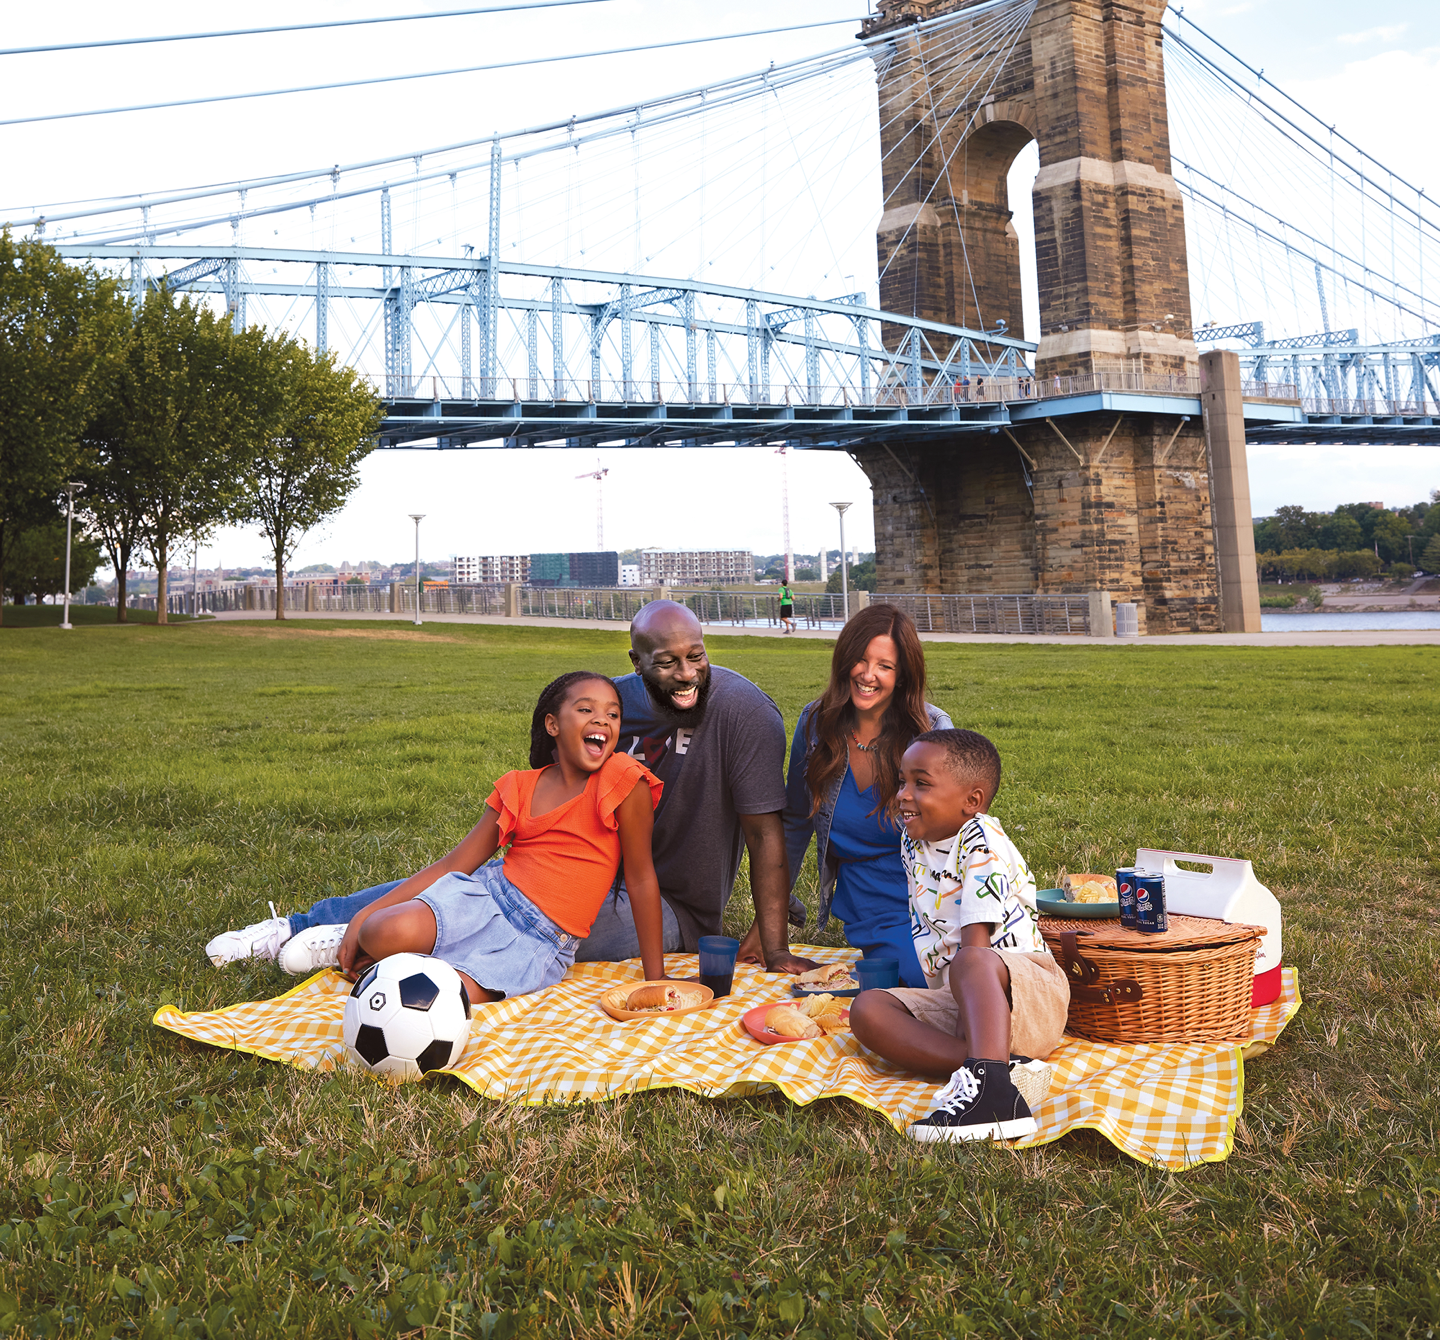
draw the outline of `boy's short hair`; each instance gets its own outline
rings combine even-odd
[[[986,737],[975,731],[951,728],[931,730],[917,736],[912,743],[934,744],[944,750],[948,768],[957,779],[963,782],[974,779],[980,782],[986,793],[985,805],[987,809],[997,793],[1001,782],[1001,760],[995,745]]]

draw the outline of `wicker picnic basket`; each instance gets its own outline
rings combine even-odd
[[[1166,932],[1146,933],[1124,929],[1118,920],[1070,920],[1042,917],[1039,924],[1044,939],[1069,978],[1072,991],[1066,1032],[1094,1041],[1128,1043],[1162,1043],[1241,1039],[1249,1035],[1252,983],[1256,953],[1264,928],[1172,913]]]

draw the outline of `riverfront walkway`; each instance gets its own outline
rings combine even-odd
[[[1150,645],[1252,647],[1435,646],[1440,644],[1440,629],[1336,630],[1233,634],[1167,635],[1128,639],[1074,636],[920,633],[922,642],[973,644],[1038,644],[1089,645],[1127,649]],[[423,624],[486,624],[624,632],[628,625],[619,621],[534,618],[460,614],[424,614]],[[779,629],[714,623],[704,625],[708,637],[744,636],[834,641],[838,629],[804,629],[788,635]],[[342,612],[303,612],[288,616],[286,622],[329,620],[413,624],[410,617],[388,613]],[[213,615],[217,621],[256,621],[275,622],[273,612],[234,611]]]

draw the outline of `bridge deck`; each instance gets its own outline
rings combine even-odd
[[[916,441],[985,432],[1036,420],[1100,412],[1157,414],[1199,418],[1200,398],[1179,394],[1103,390],[1055,397],[933,405],[796,405],[562,401],[552,399],[516,400],[391,399],[379,436],[381,447],[396,449],[494,449],[547,447],[677,447],[789,445],[798,449],[845,450],[871,444]],[[1384,443],[1440,445],[1440,414],[1311,413],[1295,402],[1245,401],[1246,439],[1253,443]]]

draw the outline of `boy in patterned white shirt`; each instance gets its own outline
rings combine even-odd
[[[920,734],[903,755],[897,805],[903,829],[902,850],[910,882],[911,931],[929,990],[901,988],[861,993],[851,1011],[851,1030],[868,1049],[909,1070],[952,1077],[936,1096],[936,1109],[908,1129],[913,1139],[926,1142],[1018,1138],[1035,1132],[1038,1124],[1012,1079],[1011,1065],[1046,1056],[1059,1044],[1068,1012],[1069,983],[1039,934],[1033,876],[998,821],[987,813],[1000,783],[1000,758],[992,742],[973,731],[946,729]]]

